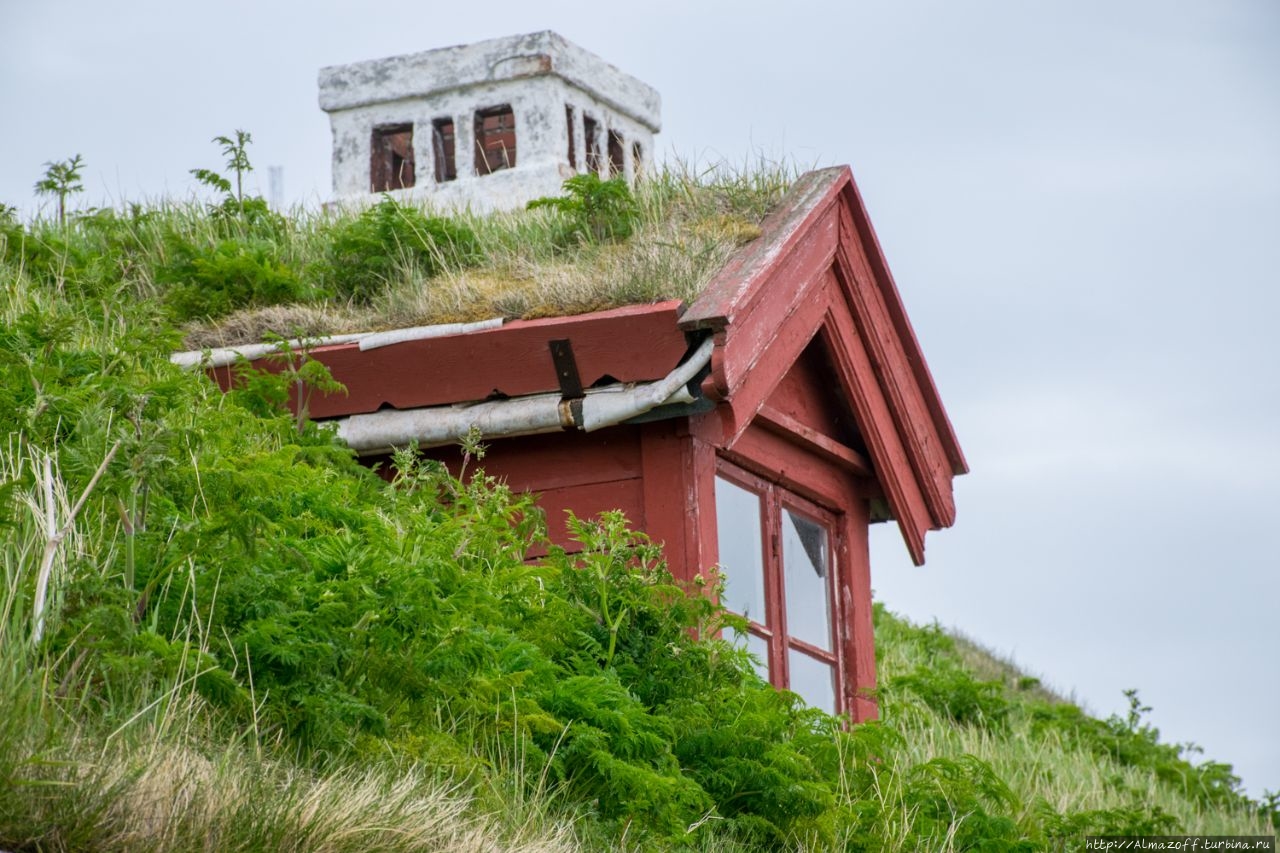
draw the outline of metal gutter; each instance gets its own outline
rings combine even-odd
[[[627,421],[663,405],[695,402],[695,397],[686,387],[710,362],[715,341],[707,337],[691,355],[663,379],[643,384],[619,384],[588,390],[582,398],[570,400],[553,393],[464,405],[430,407],[408,410],[387,410],[335,419],[338,436],[360,455],[380,453],[415,443],[422,448],[457,442],[475,428],[486,438],[511,437],[574,429],[590,432]]]
[[[286,342],[288,347],[297,348],[305,345],[312,348],[324,346],[358,343],[360,351],[365,351],[406,341],[465,334],[500,327],[504,322],[501,317],[487,320],[467,323],[440,324],[405,328],[382,332],[370,332],[343,334],[309,339],[293,339]],[[214,368],[228,366],[242,359],[253,361],[279,351],[281,345],[273,343],[257,343],[237,346],[172,353],[169,360],[178,366],[190,368]]]

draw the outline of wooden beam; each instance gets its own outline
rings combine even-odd
[[[871,477],[875,476],[870,464],[862,455],[855,450],[822,434],[787,414],[768,405],[763,405],[756,416],[765,427],[859,476]]]
[[[847,225],[852,226],[846,234],[855,237],[882,298],[929,412],[953,474],[960,475],[967,473],[969,468],[944,407],[914,331],[909,321],[901,297],[854,179],[850,173],[849,179],[842,189]]]
[[[875,368],[859,335],[849,307],[843,300],[833,300],[822,334],[835,363],[837,374],[845,394],[852,401],[856,418],[888,500],[913,560],[918,565],[924,564],[924,536],[931,526],[932,520],[928,505],[917,481],[888,401],[878,381]]]
[[[687,330],[710,328],[718,330],[738,321],[739,315],[750,310],[765,289],[764,284],[775,272],[780,257],[784,257],[811,229],[817,218],[824,213],[851,177],[850,169],[846,166],[808,172],[799,178],[779,205],[763,220],[760,237],[733,255],[681,318],[681,327]]]
[[[692,582],[696,575],[716,562],[716,531],[714,511],[714,448],[694,438],[679,420],[668,420],[643,424],[641,434],[642,496],[644,504],[644,531],[656,542],[661,544],[671,573],[681,581]]]
[[[952,468],[944,449],[944,445],[907,355],[908,342],[901,338],[902,330],[896,323],[855,230],[849,209],[841,207],[841,244],[837,253],[836,276],[849,303],[853,320],[875,370],[875,375],[887,400],[915,476],[925,497],[934,528],[948,527],[955,521],[955,508],[952,490]]]
[[[794,343],[797,335],[803,337],[800,350],[816,330],[817,320],[811,309],[826,297],[818,293],[825,285],[825,274],[830,269],[839,237],[839,217],[835,204],[830,204],[814,217],[808,230],[792,239],[773,256],[773,266],[757,280],[758,290],[744,297],[744,304],[736,307],[732,318],[724,329],[723,359],[717,360],[713,357],[712,376],[721,397],[732,400],[741,395],[745,385],[753,384],[751,412],[764,398],[799,354],[797,349],[785,359],[779,351],[778,342],[787,339]],[[760,370],[770,371],[772,382],[761,383]],[[688,321],[682,317],[681,326],[689,329]],[[808,314],[808,321],[795,322]]]

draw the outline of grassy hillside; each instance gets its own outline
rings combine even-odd
[[[1139,702],[1127,718],[1098,721],[942,633],[877,612],[883,722],[848,728],[758,681],[742,652],[712,636],[735,621],[702,595],[716,575],[691,592],[677,588],[652,547],[616,517],[572,522],[583,552],[524,563],[545,522],[527,500],[482,477],[483,448],[469,444],[464,482],[405,453],[390,484],[359,466],[329,433],[283,410],[287,382],[323,382],[316,373],[246,374],[244,388],[228,395],[168,363],[169,352],[218,323],[256,336],[263,311],[285,324],[314,314],[332,325],[469,318],[498,309],[509,316],[689,294],[743,238],[786,182],[769,178],[666,178],[652,182],[634,208],[592,213],[581,207],[448,222],[387,203],[368,212],[279,218],[251,200],[85,214],[65,224],[0,221],[0,698],[0,850],[890,850],[1078,850],[1085,831],[1265,832],[1275,813],[1243,796],[1228,766],[1191,763],[1146,725]],[[605,281],[570,297],[563,281]],[[456,299],[461,280],[494,284]]]

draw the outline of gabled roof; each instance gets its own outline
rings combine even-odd
[[[968,469],[848,167],[811,172],[803,176],[763,225],[761,237],[735,255],[682,317],[680,327],[691,333],[708,329],[717,341],[703,392],[729,407],[725,444],[730,448],[765,407],[769,395],[812,340],[822,341],[832,361],[842,394],[854,414],[873,466],[915,562],[923,563],[925,531],[950,526],[956,519],[951,480]]]

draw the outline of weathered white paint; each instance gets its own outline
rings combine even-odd
[[[311,348],[329,345],[358,342],[360,350],[364,351],[407,341],[472,333],[500,327],[504,322],[501,317],[465,323],[439,324],[404,328],[381,332],[348,333],[308,339],[293,339],[286,342],[288,348],[296,350],[306,345]],[[251,361],[282,351],[278,343],[253,343],[237,346],[171,353],[170,363],[186,368],[215,368],[231,365],[242,359]]]
[[[365,203],[372,198],[370,167],[373,129],[382,125],[412,123],[416,186],[390,193],[398,198],[428,203],[436,208],[484,211],[523,207],[531,198],[560,194],[563,181],[574,174],[568,158],[568,135],[573,132],[578,172],[587,170],[582,116],[589,115],[597,121],[602,170],[608,172],[607,131],[616,130],[624,140],[624,172],[629,181],[652,162],[653,134],[660,129],[661,102],[659,92],[553,32],[546,31],[323,69],[319,72],[320,107],[329,113],[333,138],[333,188],[337,201]],[[484,175],[476,175],[474,125],[475,111],[510,103],[515,117],[516,167]],[[431,122],[448,117],[454,121],[457,180],[436,184]],[[567,127],[565,106],[573,107],[574,128]],[[641,163],[634,162],[633,142],[641,146]]]

